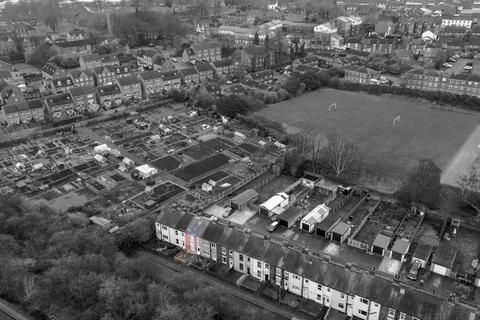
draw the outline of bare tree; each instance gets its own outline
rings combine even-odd
[[[353,141],[343,138],[336,136],[327,139],[329,140],[328,145],[324,149],[323,156],[324,160],[328,165],[334,172],[337,177],[351,168],[352,164],[357,160],[358,156],[358,149],[356,145]]]
[[[460,197],[461,201],[467,205],[475,211],[477,216],[480,216],[480,156],[478,156],[472,164],[467,173],[461,176],[458,181],[458,185],[460,189]]]

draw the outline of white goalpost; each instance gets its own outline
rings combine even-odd
[[[393,126],[396,126],[394,125],[399,124],[400,120],[400,115],[399,115],[393,119]]]
[[[329,112],[333,111],[331,110],[336,110],[337,106],[336,103],[334,103],[330,105],[329,108]]]

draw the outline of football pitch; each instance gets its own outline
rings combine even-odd
[[[459,161],[455,161],[467,140],[471,136],[478,124],[480,118],[472,115],[437,110],[430,108],[427,101],[417,101],[398,96],[387,95],[379,96],[362,93],[325,88],[270,106],[257,114],[274,119],[284,124],[291,132],[307,130],[321,139],[331,134],[342,136],[353,140],[357,143],[367,171],[361,178],[363,183],[383,191],[393,191],[420,159],[431,158],[444,171],[452,171],[452,166],[456,166]],[[480,141],[469,144],[470,153],[476,153]],[[399,121],[393,124],[395,118],[400,116]],[[330,107],[335,103],[337,107]],[[461,166],[467,166],[462,162]],[[454,177],[448,178],[453,181]],[[454,171],[459,171],[457,167]]]

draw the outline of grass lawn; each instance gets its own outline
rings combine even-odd
[[[423,158],[431,158],[444,170],[477,126],[479,118],[471,115],[429,109],[428,102],[411,100],[406,98],[388,95],[381,96],[324,88],[269,107],[259,112],[260,115],[272,118],[285,124],[290,131],[308,130],[322,139],[331,134],[347,137],[357,142],[367,168],[358,182],[385,192],[393,191],[409,171]],[[398,114],[401,118],[399,125],[392,126],[393,120]],[[333,103],[337,103],[337,109],[329,113],[328,108]]]

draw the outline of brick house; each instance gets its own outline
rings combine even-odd
[[[208,42],[201,42],[192,44],[189,48],[184,49],[182,56],[184,62],[212,61],[221,60],[221,46],[219,42],[213,41]]]
[[[97,95],[100,103],[103,107],[110,108],[114,107],[119,106],[122,104],[123,96],[119,86],[116,83],[111,85],[100,86],[96,88]]]
[[[66,71],[58,66],[52,63],[46,63],[42,68],[42,75],[44,79],[44,83],[45,87],[49,87],[51,84],[51,80],[55,78],[58,78],[66,76]]]
[[[81,71],[77,70],[72,71],[70,74],[74,84],[74,86],[95,86],[95,80],[93,72],[89,69],[86,69]]]
[[[38,99],[35,99],[27,101],[27,105],[31,113],[33,119],[38,122],[39,121],[43,121],[44,119],[45,114],[45,110],[44,106],[40,100]]]
[[[214,71],[213,67],[208,63],[196,63],[194,66],[198,73],[199,77],[199,81],[201,82],[205,81],[209,79],[213,79]]]
[[[52,79],[52,86],[51,88],[54,92],[56,94],[64,93],[74,86],[74,82],[70,76],[65,77]]]
[[[262,46],[250,45],[241,51],[240,57],[240,61],[242,65],[254,72],[257,71],[264,70],[271,66],[275,64],[275,55],[273,50],[269,50]]]
[[[364,67],[356,66],[349,66],[344,68],[345,76],[345,80],[346,80],[357,83],[364,84],[370,84],[370,81],[373,77],[374,73],[370,70]]]
[[[183,78],[183,83],[186,85],[194,85],[199,83],[200,77],[199,79],[199,74],[194,66],[186,69],[179,70]]]
[[[49,113],[53,120],[60,120],[77,116],[77,111],[70,93],[64,93],[60,94],[46,97],[45,100],[46,107]]]
[[[222,59],[224,60],[220,60],[211,62],[211,64],[215,71],[216,76],[219,77],[227,77],[227,78],[232,75],[237,71],[237,66],[233,60],[234,59]]]
[[[273,70],[262,70],[264,71],[260,71],[252,73],[249,75],[253,81],[255,81],[262,84],[267,84],[272,83],[274,78],[274,74]]]
[[[155,50],[139,50],[137,53],[137,59],[140,64],[146,66],[153,66],[157,58],[161,57],[161,54]]]
[[[131,69],[127,66],[103,66],[95,68],[93,72],[97,83],[97,85],[105,85],[114,83],[118,78],[127,77],[132,75]]]
[[[142,92],[141,83],[139,79],[137,77],[133,76],[129,76],[125,77],[120,77],[116,80],[119,86],[122,93],[123,97],[124,100],[128,100],[132,99],[137,100],[141,100],[142,98]]]
[[[139,78],[142,83],[143,89],[146,97],[149,98],[160,94],[163,92],[164,88],[163,82],[162,75],[159,71],[146,71],[148,72],[144,72],[140,73]]]
[[[20,107],[17,105],[12,105],[5,105],[2,109],[2,115],[1,113],[2,119],[8,126],[17,125],[21,123],[20,116]]]
[[[81,70],[92,69],[94,68],[103,66],[102,61],[100,55],[96,54],[86,54],[88,55],[84,55],[79,58],[80,68]]]
[[[24,96],[18,87],[14,86],[13,86],[2,80],[0,80],[0,106],[6,105],[10,104],[10,105],[22,103],[26,101]]]
[[[76,108],[79,112],[83,112],[88,109],[88,110],[95,111],[99,108],[97,103],[95,87],[91,86],[83,86],[81,87],[74,87],[69,90]]]
[[[182,76],[180,72],[178,71],[168,71],[162,73],[162,77],[164,84],[164,86],[167,91],[172,89],[174,88],[178,88],[181,86]]]
[[[38,121],[44,121],[44,108],[40,100],[36,99],[37,100],[33,100],[14,105],[7,105],[2,109],[1,114],[1,119],[7,123],[7,125],[16,125],[22,123],[28,123],[33,120]]]

